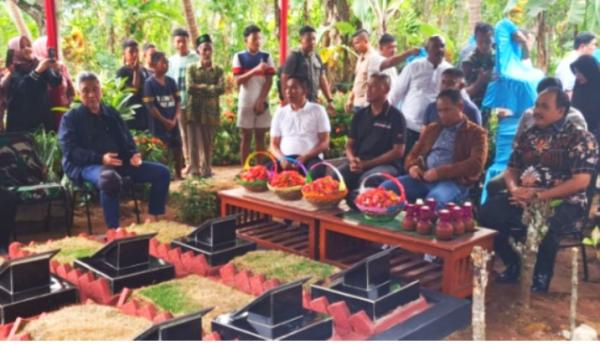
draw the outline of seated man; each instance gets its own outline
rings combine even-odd
[[[99,189],[101,204],[103,208],[105,223],[109,229],[119,228],[119,196],[123,176],[129,176],[134,183],[151,183],[149,206],[150,218],[146,221],[154,221],[164,214],[171,174],[166,166],[153,162],[143,162],[130,133],[120,115],[112,108],[101,103],[102,92],[98,77],[94,73],[84,72],[78,78],[78,87],[82,105],[70,111],[63,117],[59,131],[59,140],[63,156],[62,162],[64,171],[75,183],[80,184],[86,181],[91,183]]]
[[[404,154],[404,150],[406,130],[406,123],[403,114],[387,101],[391,81],[388,75],[381,73],[374,73],[367,82],[367,100],[370,105],[359,110],[352,119],[350,132],[346,146],[346,160],[340,167],[340,171],[350,192],[347,198],[347,202],[350,207],[354,207],[353,201],[357,194],[356,190],[364,178],[377,172],[382,172],[394,175],[398,174],[402,169],[401,159]],[[381,179],[373,179],[372,183],[376,185],[381,184]]]
[[[520,135],[535,125],[534,111],[534,107],[524,110],[524,112],[519,122],[513,145],[516,145],[517,139]],[[489,181],[486,187],[487,192],[489,197],[501,191],[506,189],[506,185],[504,181],[504,174],[499,174]],[[571,122],[576,126],[584,130],[587,130],[587,124],[581,112],[575,108],[571,106],[566,116],[566,121]],[[539,82],[537,89],[538,95],[548,88],[553,87],[563,88],[562,83],[558,78],[548,77]]]
[[[487,131],[467,119],[463,112],[463,99],[459,90],[453,89],[448,89],[441,92],[437,98],[437,109],[440,120],[425,127],[418,141],[405,160],[405,167],[409,174],[398,178],[405,188],[407,199],[412,202],[419,198],[433,198],[437,201],[437,209],[444,207],[447,202],[460,202],[468,195],[469,187],[477,183],[483,171],[488,152]],[[394,183],[389,181],[384,184],[385,188],[398,192]]]
[[[584,207],[587,201],[585,192],[598,161],[598,146],[593,135],[566,120],[570,105],[568,95],[558,87],[552,87],[541,92],[537,98],[534,110],[534,126],[519,136],[504,175],[508,192],[501,192],[489,198],[480,211],[479,223],[483,226],[498,230],[499,234],[495,238],[495,250],[506,266],[506,270],[495,279],[502,283],[516,282],[520,274],[520,264],[519,257],[509,243],[510,229],[515,228],[524,228],[522,221],[523,209],[533,200],[559,200],[563,202],[554,208],[554,215],[548,220],[549,226],[548,232],[539,247],[532,285],[532,292],[547,292],[552,277],[554,263],[559,246],[561,232],[573,228],[577,222],[584,217]]]
[[[461,91],[463,98],[463,103],[464,107],[463,111],[469,120],[476,124],[481,126],[482,122],[482,117],[480,112],[476,105],[471,101],[469,95],[463,89],[465,85],[464,72],[457,68],[448,68],[442,73],[442,77],[440,85],[440,91],[443,91],[447,89],[457,89]],[[439,117],[437,109],[437,102],[435,101],[428,105],[425,111],[425,125],[428,125],[435,121],[439,121]]]
[[[329,134],[331,129],[328,116],[324,107],[307,99],[308,91],[308,84],[303,78],[294,75],[287,77],[284,93],[288,104],[278,109],[271,123],[271,136],[270,151],[277,159],[282,169],[287,169],[294,164],[285,158],[291,158],[300,162],[308,169],[322,160],[322,153],[329,149]],[[316,178],[320,176],[318,171],[312,175]]]

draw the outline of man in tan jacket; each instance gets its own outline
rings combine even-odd
[[[463,113],[463,101],[460,91],[455,89],[448,89],[441,92],[437,98],[436,103],[440,121],[431,124],[424,128],[419,139],[405,159],[405,169],[409,174],[397,178],[405,188],[407,199],[412,202],[419,198],[434,198],[437,203],[437,208],[443,208],[447,202],[460,202],[468,195],[469,187],[477,183],[483,171],[488,152],[487,133],[484,129],[469,120]],[[396,190],[395,184],[390,181],[382,185],[387,189]]]

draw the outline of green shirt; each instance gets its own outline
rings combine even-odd
[[[200,61],[188,66],[186,72],[186,87],[189,97],[187,103],[186,114],[188,121],[195,122],[199,122],[205,125],[219,125],[220,121],[220,111],[219,98],[225,91],[224,70],[219,66],[214,65],[209,68],[203,68]]]

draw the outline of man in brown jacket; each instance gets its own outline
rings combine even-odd
[[[418,141],[406,158],[404,167],[409,174],[397,178],[403,184],[409,201],[413,202],[418,198],[434,198],[437,202],[437,208],[443,208],[447,202],[460,202],[468,195],[469,187],[478,182],[483,170],[487,157],[488,147],[486,130],[469,120],[463,113],[463,101],[460,91],[455,89],[448,89],[443,91],[438,95],[436,103],[440,121],[431,124],[424,128]],[[396,190],[395,184],[390,181],[382,185],[387,189]]]

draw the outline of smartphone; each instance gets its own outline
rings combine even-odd
[[[48,55],[49,59],[54,60],[56,60],[57,56],[56,51],[56,49],[52,47],[50,48],[48,48]]]
[[[12,49],[8,49],[7,51],[5,63],[7,68],[9,68],[12,66],[14,57],[14,50]]]

